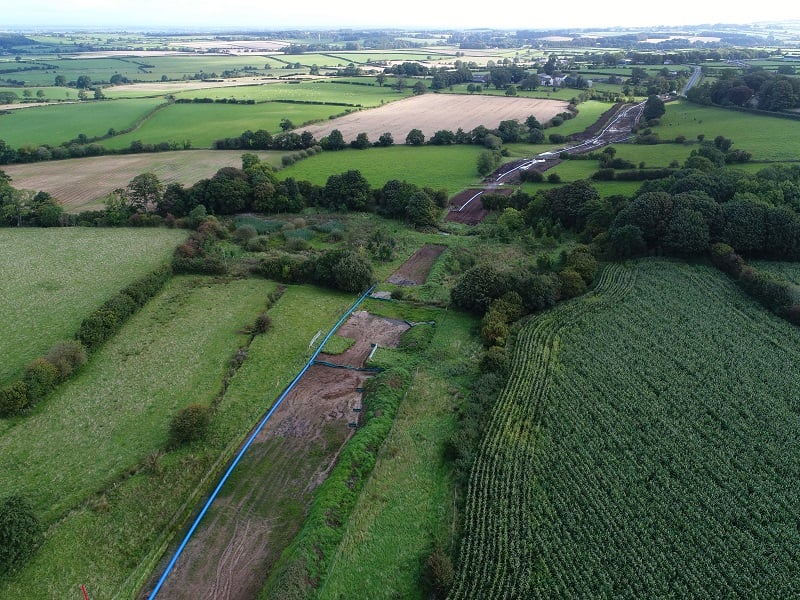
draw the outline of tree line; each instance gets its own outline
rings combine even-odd
[[[712,82],[706,82],[689,90],[686,95],[688,99],[699,104],[741,107],[777,112],[793,109],[800,106],[800,79],[792,76],[793,67],[784,64],[784,72],[773,73],[762,68],[753,68],[742,74],[727,70],[722,70],[719,77]]]

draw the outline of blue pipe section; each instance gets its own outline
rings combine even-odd
[[[224,484],[251,444],[275,411],[305,373],[315,361],[327,341],[373,290],[375,286],[373,285],[356,301],[326,335],[304,367],[279,397],[272,407],[260,422],[252,434],[238,453],[212,493],[176,551],[150,595],[148,600],[154,600],[184,549],[204,516],[217,496]]]

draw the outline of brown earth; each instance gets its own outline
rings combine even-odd
[[[450,130],[455,132],[459,127],[468,132],[480,125],[495,129],[502,120],[516,119],[522,122],[533,113],[540,122],[547,122],[554,116],[567,110],[568,102],[556,100],[498,96],[429,93],[392,102],[376,108],[354,112],[326,123],[298,128],[297,131],[309,131],[318,140],[326,136],[334,129],[340,130],[345,140],[355,139],[358,134],[364,132],[374,143],[383,133],[390,132],[396,144],[404,143],[410,129],[420,129],[428,140],[439,130]]]
[[[488,212],[484,207],[480,197],[484,193],[490,192],[498,194],[509,195],[514,191],[510,188],[490,187],[488,188],[473,188],[465,190],[457,194],[450,199],[450,208],[445,218],[446,221],[462,223],[472,225],[479,223],[485,218]]]
[[[182,553],[159,593],[160,597],[173,599],[248,600],[256,597],[275,562],[299,530],[315,490],[333,467],[343,446],[355,430],[350,424],[357,422],[362,396],[360,391],[371,372],[312,364],[255,438]],[[409,325],[402,321],[376,317],[364,311],[355,311],[335,334],[357,340],[346,352],[335,356],[320,354],[319,359],[339,365],[362,367],[374,344],[386,347],[396,346]]]
[[[446,248],[446,246],[434,244],[426,244],[411,256],[388,278],[388,282],[399,285],[421,285],[425,283],[432,267],[438,258]]]
[[[462,223],[473,225],[478,223],[483,220],[488,213],[480,199],[480,195],[486,190],[475,188],[471,188],[463,191],[452,197],[450,201],[450,208],[445,217],[445,221]]]

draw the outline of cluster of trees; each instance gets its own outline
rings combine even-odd
[[[11,178],[0,169],[0,226],[20,226],[51,227],[65,224],[66,220],[62,206],[49,194],[45,192],[35,192],[28,190],[15,189],[11,184]]]
[[[354,250],[343,248],[321,252],[308,251],[300,253],[273,252],[262,258],[258,268],[258,273],[270,279],[289,283],[312,283],[349,292],[363,292],[375,282],[375,277],[371,263],[366,256]]]
[[[687,91],[687,99],[703,104],[711,104],[725,106],[750,107],[774,112],[792,109],[800,106],[800,79],[786,74],[774,73],[762,69],[754,68],[741,75],[727,69],[712,83],[704,83]]]
[[[190,140],[179,141],[167,141],[152,143],[144,143],[139,140],[134,140],[127,148],[111,149],[95,142],[124,132],[111,130],[106,135],[95,138],[90,138],[83,133],[74,139],[57,146],[53,146],[45,144],[37,146],[28,144],[14,148],[0,138],[0,165],[19,163],[26,163],[118,154],[147,153],[183,150],[191,148]]]
[[[522,208],[527,225],[534,226],[542,220],[553,222],[596,243],[600,250],[616,257],[630,257],[651,254],[689,257],[707,255],[711,243],[722,242],[728,244],[747,257],[790,260],[800,260],[800,167],[769,167],[755,174],[730,169],[714,168],[705,172],[694,168],[676,169],[662,179],[645,181],[631,199],[615,196],[602,198],[588,181],[576,181],[561,187],[540,192],[525,205],[527,198],[521,196],[516,201]]]
[[[800,166],[772,166],[753,173],[718,166],[699,154],[688,158],[683,168],[663,170],[662,178],[645,180],[632,198],[620,196],[601,197],[590,181],[583,180],[537,192],[534,197],[519,191],[510,196],[487,195],[487,209],[497,211],[516,210],[525,226],[537,230],[550,230],[553,224],[576,234],[587,243],[591,242],[600,254],[613,258],[635,257],[651,254],[684,257],[707,256],[712,243],[726,243],[747,258],[800,260]],[[468,298],[455,300],[469,309],[481,304],[486,294],[473,294]],[[730,140],[721,136],[708,147],[719,152],[730,147]],[[606,164],[624,167],[611,150],[601,152]]]
[[[311,148],[319,144],[310,132],[305,131],[300,134],[286,130],[274,135],[262,128],[254,132],[249,130],[236,137],[219,139],[214,141],[213,145],[214,149],[229,150],[235,149],[250,150],[294,150]]]
[[[321,186],[289,178],[279,181],[270,165],[262,162],[253,154],[244,154],[242,168],[228,167],[220,169],[212,178],[198,181],[188,189],[175,183],[163,187],[154,174],[142,174],[133,179],[126,189],[117,191],[106,200],[107,211],[114,207],[121,209],[120,217],[127,222],[134,215],[145,215],[150,211],[164,218],[177,218],[186,217],[200,206],[209,214],[224,215],[250,211],[265,213],[299,212],[305,207],[316,206],[335,211],[374,211],[404,220],[415,226],[433,226],[438,219],[440,210],[446,205],[447,195],[443,190],[436,191],[403,183],[389,182],[381,189],[374,190],[358,169],[329,176],[325,184]]]
[[[609,230],[609,241],[614,254],[621,256],[633,256],[650,253],[689,257],[707,254],[711,242],[722,242],[730,245],[747,256],[794,261],[800,259],[800,216],[788,206],[770,206],[751,199],[733,200],[719,204],[702,190],[695,189],[676,193],[654,191],[641,193],[617,215]]]

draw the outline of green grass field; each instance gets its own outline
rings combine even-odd
[[[390,80],[382,87],[376,84],[374,78],[364,78],[363,81],[373,85],[355,85],[332,80],[304,81],[300,83],[266,83],[262,85],[251,85],[235,87],[225,87],[176,93],[175,98],[234,98],[238,100],[253,100],[257,102],[287,100],[320,103],[343,103],[355,106],[373,107],[409,96],[411,92],[410,87],[402,93],[392,89]],[[334,112],[345,109],[343,107],[332,106],[327,109]],[[291,105],[286,105],[286,109],[291,109]]]
[[[79,103],[44,106],[14,110],[0,116],[0,127],[2,138],[6,143],[15,148],[30,144],[36,146],[43,144],[59,145],[83,134],[91,138],[106,135],[109,129],[121,130],[133,126],[135,122],[163,103],[164,99],[148,98],[146,99],[106,101],[99,102],[91,101]],[[77,98],[73,89],[73,99]]]
[[[403,145],[397,145],[392,147],[363,150],[346,150],[335,152],[323,152],[279,171],[278,178],[292,177],[298,180],[306,180],[318,185],[324,185],[331,174],[339,174],[352,169],[359,170],[373,187],[381,187],[389,180],[396,179],[422,186],[430,186],[436,189],[445,188],[451,195],[466,187],[479,183],[480,179],[476,171],[477,157],[483,148],[467,145],[414,147]]]
[[[217,138],[237,137],[247,130],[255,131],[261,129],[276,133],[281,131],[280,123],[283,118],[287,118],[297,125],[316,120],[324,120],[345,111],[345,107],[318,105],[294,104],[276,102],[251,105],[213,104],[174,104],[156,113],[133,132],[103,141],[103,145],[112,149],[127,148],[135,139],[147,143],[156,143],[164,141],[176,141],[180,143],[189,139],[193,148],[209,148]]]
[[[73,336],[84,318],[124,286],[147,273],[170,258],[173,250],[187,234],[183,231],[163,229],[96,229],[78,228],[26,229],[1,228],[0,233],[0,267],[4,281],[0,300],[0,384],[6,383],[19,375],[30,360],[45,353],[53,343]]]
[[[729,279],[711,267],[655,260],[609,266],[594,294],[563,305],[530,321],[518,338],[510,381],[495,406],[487,436],[471,476],[457,584],[449,597],[667,597],[744,595],[786,598],[800,593],[796,572],[800,543],[797,525],[800,421],[797,394],[800,379],[794,365],[800,358],[800,330],[749,300]]]
[[[797,161],[797,146],[795,141],[800,133],[800,121],[697,105],[684,101],[667,103],[667,111],[661,120],[661,124],[653,129],[662,139],[673,139],[679,135],[685,136],[687,140],[694,141],[700,133],[709,141],[720,135],[733,140],[733,148],[751,152],[754,160],[773,161]]]
[[[272,378],[245,383],[246,389],[260,396],[261,404],[252,403],[243,408],[233,399],[225,411],[236,413],[214,422],[214,443],[171,452],[158,458],[158,466],[139,469],[145,458],[165,446],[169,416],[190,403],[210,404],[219,393],[230,356],[248,339],[242,331],[266,305],[266,297],[276,284],[260,279],[226,281],[192,277],[177,277],[94,356],[77,378],[64,385],[34,414],[17,423],[0,437],[0,487],[28,496],[49,528],[44,546],[19,576],[0,585],[0,595],[7,597],[63,597],[72,594],[77,582],[86,583],[94,597],[112,598],[126,586],[134,586],[136,567],[154,552],[159,553],[185,514],[206,475],[221,467],[214,462],[228,455],[253,423],[253,414],[265,410],[264,396],[272,390]],[[297,353],[294,349],[272,364],[271,371],[285,382]],[[284,339],[273,336],[267,344],[283,345]],[[281,332],[291,324],[282,321]],[[326,324],[331,315],[321,317]]]

